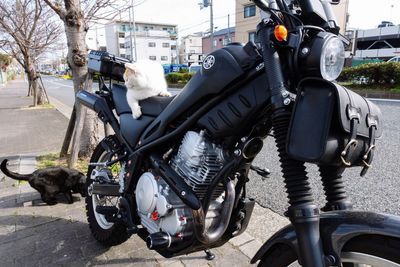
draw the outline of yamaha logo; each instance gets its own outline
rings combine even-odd
[[[208,55],[205,59],[203,63],[203,64],[204,69],[209,69],[214,65],[215,61],[215,57],[212,55]]]

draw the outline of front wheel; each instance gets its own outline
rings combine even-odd
[[[343,263],[343,267],[400,267],[400,239],[389,237],[374,235],[363,235],[352,239],[346,243],[341,252],[341,260]],[[294,267],[301,266],[298,262],[296,252],[286,245],[278,245],[269,255],[269,257],[263,257],[258,265],[264,267]]]
[[[91,184],[96,183],[92,176],[92,173],[94,169],[101,172],[108,173],[113,177],[115,173],[120,171],[119,162],[117,167],[114,165],[108,168],[97,166],[89,166],[87,176],[86,183],[88,190],[86,197],[86,210],[88,223],[94,238],[100,242],[108,246],[118,245],[126,241],[129,237],[126,227],[123,223],[116,223],[108,222],[103,214],[96,212],[96,206],[116,206],[118,203],[118,197],[106,196],[90,193]],[[90,161],[92,163],[102,163],[108,161],[112,152],[106,151],[102,143],[107,141],[103,140],[96,148],[94,151]]]

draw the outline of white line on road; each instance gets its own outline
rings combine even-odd
[[[48,80],[45,81],[47,82],[59,85],[60,86],[67,87],[71,88],[71,85],[66,85],[59,82]]]

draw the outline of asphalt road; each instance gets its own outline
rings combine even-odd
[[[67,80],[58,78],[53,76],[49,76],[43,75],[42,78],[44,84],[48,94],[49,95],[55,98],[65,104],[72,107],[74,105],[75,97],[73,89],[72,90],[73,86],[72,80]],[[179,91],[179,89],[168,88],[169,91],[173,94],[177,94]],[[92,88],[97,89],[98,88],[98,84],[94,83]]]
[[[353,203],[355,209],[368,210],[395,214],[400,215],[400,115],[400,102],[378,101],[374,101],[381,109],[383,116],[383,137],[376,142],[376,148],[375,157],[372,163],[372,167],[364,177],[359,176],[361,168],[359,167],[350,168],[344,172],[344,178],[345,184],[348,191],[348,195]],[[264,181],[256,173],[252,173],[248,188],[249,193],[255,197],[260,205],[267,207],[281,214],[287,209],[287,196],[284,185],[274,141],[272,137],[268,137],[264,143],[264,148],[254,161],[256,165],[269,168],[271,172],[270,178]],[[325,203],[321,184],[316,166],[311,164],[307,164],[310,180],[317,203],[322,207]]]
[[[382,138],[377,141],[377,146],[373,166],[364,177],[359,177],[360,167],[350,168],[345,171],[344,179],[348,194],[356,209],[369,210],[391,213],[400,215],[400,139],[400,101],[380,101],[374,101],[381,109],[384,121],[384,133]],[[265,140],[263,149],[256,159],[254,163],[260,167],[269,168],[272,172],[269,179],[262,181],[261,177],[252,172],[248,188],[248,194],[256,198],[258,203],[263,206],[271,209],[281,214],[286,210],[287,206],[286,192],[280,170],[280,166],[273,138],[270,137]],[[72,88],[72,81],[64,80],[58,78],[42,76],[45,84],[48,94],[67,105],[72,107],[74,100],[74,94]],[[314,190],[316,202],[322,206],[324,205],[324,198],[321,184],[316,166],[308,163],[307,170],[309,172],[310,182]],[[180,91],[175,89],[171,89],[171,93],[175,94]]]

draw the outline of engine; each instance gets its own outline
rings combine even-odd
[[[192,234],[193,229],[192,222],[192,210],[184,204],[176,194],[169,187],[162,177],[156,176],[150,172],[145,172],[139,179],[136,190],[136,200],[139,214],[142,224],[150,234],[162,231],[172,236],[184,237]],[[205,137],[204,131],[198,132],[188,131],[184,137],[178,151],[172,158],[170,162],[172,167],[192,189],[199,199],[203,199],[213,179],[223,167],[224,163],[224,157],[222,148],[211,142]],[[212,200],[206,218],[206,227],[210,227],[218,216],[222,206],[223,198],[223,189],[220,185],[213,193]]]

